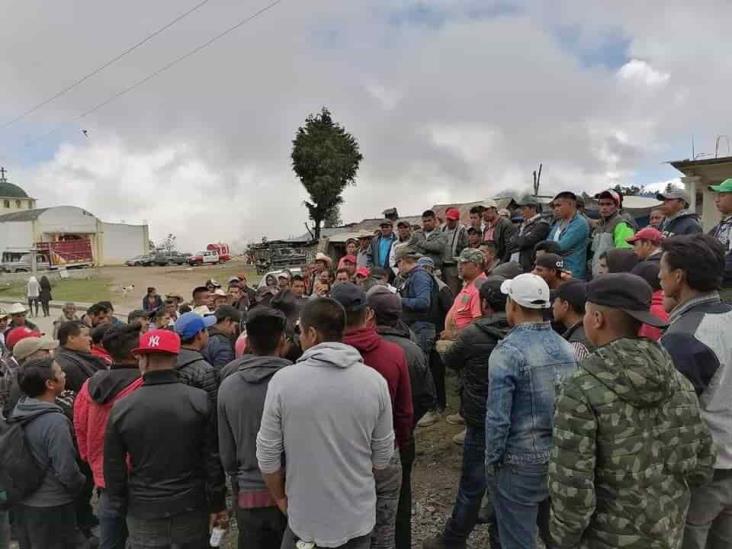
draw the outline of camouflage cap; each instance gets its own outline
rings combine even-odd
[[[477,265],[482,265],[485,260],[485,256],[480,250],[472,248],[465,248],[460,255],[456,260],[461,263],[469,262],[474,263]]]

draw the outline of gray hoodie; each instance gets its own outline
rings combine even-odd
[[[291,364],[288,360],[279,357],[246,355],[226,366],[232,371],[221,384],[218,394],[217,408],[220,458],[226,472],[235,475],[240,492],[260,493],[267,494],[267,489],[258,466],[256,455],[256,438],[259,430],[268,384],[272,377],[278,370]]]
[[[376,496],[373,469],[383,469],[388,465],[394,449],[391,401],[385,379],[375,370],[364,365],[360,353],[344,343],[329,342],[317,345],[307,350],[293,367],[281,369],[270,381],[257,443],[257,457],[261,471],[266,474],[276,473],[282,466],[282,453],[286,456],[286,494],[288,498],[288,526],[301,541],[314,542],[320,547],[337,547],[371,532],[375,524]]]
[[[50,507],[64,505],[72,502],[86,480],[76,463],[76,450],[73,443],[71,423],[57,404],[49,403],[33,398],[23,397],[16,406],[12,415],[13,419],[25,419],[24,433],[32,454],[39,465],[46,470],[42,484],[36,491],[20,503],[32,507]]]

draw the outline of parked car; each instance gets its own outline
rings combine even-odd
[[[29,252],[9,251],[4,251],[2,257],[1,270],[8,273],[31,272],[32,268],[31,261],[31,256]],[[48,256],[41,254],[37,254],[36,259],[37,270],[49,270],[51,267]]]
[[[165,266],[170,264],[181,265],[185,264],[187,259],[185,255],[177,252],[161,252],[153,254],[152,264],[160,266]]]
[[[187,258],[187,263],[192,266],[208,264],[217,264],[221,261],[219,255],[217,251],[209,250],[205,250],[196,253]]]
[[[128,266],[148,266],[152,265],[153,259],[153,255],[141,255],[131,258],[124,263]]]

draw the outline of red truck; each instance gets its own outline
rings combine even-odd
[[[220,262],[228,262],[231,258],[230,249],[228,244],[222,243],[211,243],[213,244],[208,244],[206,249],[210,251],[216,251],[218,254]]]

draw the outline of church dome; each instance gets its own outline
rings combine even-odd
[[[14,184],[4,181],[0,180],[0,198],[28,198],[27,193],[20,187]]]

